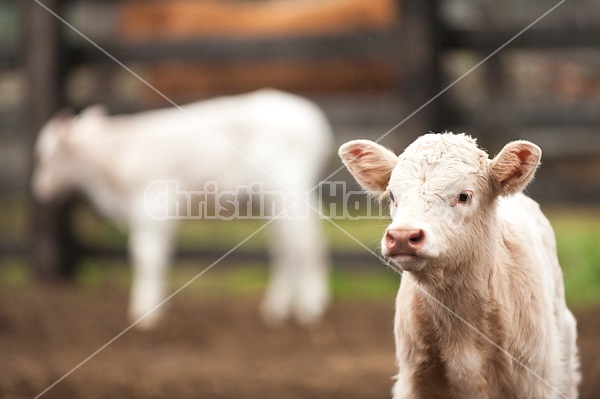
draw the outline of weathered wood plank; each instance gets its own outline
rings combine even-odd
[[[600,24],[588,26],[571,25],[547,27],[533,27],[512,42],[509,48],[518,49],[532,48],[539,49],[555,49],[580,47],[597,48],[600,44]],[[461,29],[449,30],[443,41],[442,47],[449,49],[469,49],[486,53],[491,53],[516,35],[522,28],[493,27],[476,30]]]
[[[28,2],[25,8],[28,16],[26,31],[27,52],[26,57],[26,65],[29,88],[27,99],[27,107],[31,148],[41,127],[64,102],[63,88],[61,76],[63,72],[61,60],[60,22],[35,2]],[[69,204],[53,205],[39,203],[31,196],[32,208],[31,231],[29,241],[29,260],[37,278],[44,281],[72,277],[75,263],[75,243],[71,230],[71,214]],[[52,9],[58,9],[61,0],[45,0],[44,4]]]
[[[554,99],[546,99],[523,101],[507,99],[489,101],[471,109],[462,108],[464,121],[475,126],[495,125],[504,128],[510,127],[514,129],[515,127],[530,128],[535,126],[567,127],[600,127],[600,101],[565,102]]]
[[[314,35],[292,36],[283,38],[275,37],[251,38],[238,37],[175,41],[157,40],[135,43],[112,42],[102,44],[103,48],[115,58],[122,62],[144,62],[163,61],[169,59],[203,61],[220,61],[281,59],[298,59],[302,60],[331,58],[389,57],[396,57],[394,50],[398,50],[397,36],[391,30],[367,30],[328,35]],[[114,61],[101,52],[83,42],[80,46],[70,49],[70,58],[84,62],[114,63]]]

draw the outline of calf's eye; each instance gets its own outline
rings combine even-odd
[[[392,192],[390,190],[389,194],[389,198],[390,202],[394,203],[395,202],[395,198]]]
[[[469,204],[471,201],[472,197],[472,193],[464,192],[465,193],[460,193],[458,196],[458,203],[465,204]]]

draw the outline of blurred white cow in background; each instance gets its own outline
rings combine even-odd
[[[124,223],[129,231],[129,251],[134,270],[129,313],[132,320],[138,320],[165,298],[166,273],[172,252],[177,219],[158,220],[149,213],[165,210],[148,209],[147,188],[157,181],[177,180],[179,190],[202,191],[206,182],[216,182],[220,189],[233,191],[237,186],[259,181],[265,192],[308,192],[318,184],[320,172],[330,153],[332,138],[330,126],[323,112],[308,100],[287,93],[266,89],[252,93],[203,101],[181,107],[121,116],[108,116],[101,106],[93,106],[83,111],[78,117],[59,115],[48,122],[41,131],[35,148],[37,160],[32,182],[34,194],[43,201],[57,198],[74,189],[83,191],[100,211],[110,219]],[[268,323],[277,324],[292,316],[301,324],[310,324],[318,321],[326,309],[328,298],[328,275],[327,252],[319,218],[314,210],[309,211],[306,202],[300,202],[287,211],[287,218],[276,218],[270,227],[269,248],[272,259],[272,274],[262,306],[262,314]],[[137,325],[150,328],[156,324],[160,313],[158,308]],[[171,197],[151,203],[175,204],[175,191],[161,193]],[[307,198],[315,207],[318,200],[314,190]],[[270,210],[276,214],[283,209]]]

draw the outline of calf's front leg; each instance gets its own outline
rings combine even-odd
[[[132,285],[130,294],[129,317],[132,322],[137,322],[136,327],[143,329],[155,327],[163,312],[163,305],[159,306],[165,295],[167,273],[173,245],[173,225],[165,221],[150,221],[152,222],[137,223],[132,227],[129,239],[129,247],[130,257],[133,264]]]

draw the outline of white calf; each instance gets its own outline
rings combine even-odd
[[[134,276],[129,314],[135,321],[151,310],[164,298],[166,270],[172,250],[176,219],[158,220],[152,216],[166,216],[149,206],[144,192],[156,181],[176,180],[181,191],[202,191],[206,182],[215,181],[220,189],[233,191],[236,186],[259,182],[265,192],[307,192],[317,184],[320,171],[329,154],[332,137],[330,126],[321,110],[306,99],[273,90],[262,90],[250,94],[219,98],[184,106],[183,111],[175,108],[122,116],[109,116],[98,106],[84,110],[79,117],[59,116],[49,121],[40,133],[36,148],[37,163],[33,178],[33,190],[40,199],[50,199],[71,189],[81,189],[103,214],[112,219],[124,222],[129,229],[129,247],[134,269]],[[328,301],[326,248],[318,217],[314,211],[308,211],[305,203],[299,203],[285,215],[309,215],[298,219],[281,218],[274,220],[269,246],[273,261],[272,276],[262,307],[263,314],[268,322],[277,323],[292,315],[302,324],[317,322],[325,310]],[[150,204],[169,204],[168,215],[173,215],[177,192],[171,190]],[[139,324],[148,327],[154,325],[159,315],[159,308]],[[311,194],[309,201],[316,205],[316,196]],[[266,210],[276,214],[283,208]]]
[[[564,397],[576,398],[579,379],[575,319],[566,307],[561,269],[558,262],[553,230],[535,202],[521,193],[533,177],[542,154],[538,146],[525,141],[511,142],[493,159],[477,147],[475,141],[466,135],[429,134],[419,138],[399,156],[372,141],[358,140],[344,144],[338,151],[344,163],[366,191],[390,198],[392,220],[382,240],[382,252],[392,266],[404,272],[397,298],[395,322],[396,354],[399,371],[393,393],[394,399],[407,398],[520,398],[543,399]]]

